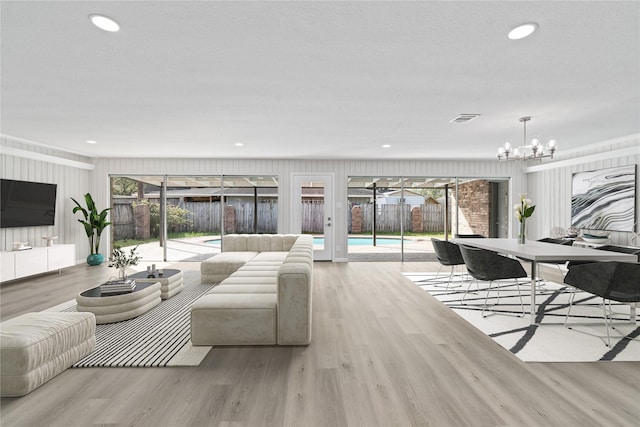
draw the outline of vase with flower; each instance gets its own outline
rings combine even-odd
[[[526,194],[520,194],[520,203],[514,206],[515,213],[515,217],[519,220],[520,224],[519,243],[524,245],[526,241],[526,219],[532,216],[535,209],[535,205],[531,204],[534,203],[529,199],[528,199]]]

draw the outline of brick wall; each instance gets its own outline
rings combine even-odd
[[[489,223],[490,219],[490,186],[488,182],[484,180],[476,180],[458,186],[459,199],[458,203],[459,213],[459,225],[458,232],[461,234],[480,234],[489,237],[490,233]]]
[[[359,234],[357,233],[362,233],[362,208],[359,206],[354,206],[351,211],[352,220],[351,223],[351,232],[354,233]]]
[[[423,216],[422,209],[418,207],[413,207],[411,210],[411,221],[412,227],[411,231],[413,232],[422,233],[423,231]]]
[[[226,205],[224,208],[224,229],[225,233],[236,233],[236,210],[235,206],[231,205]]]

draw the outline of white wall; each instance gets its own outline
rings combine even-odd
[[[75,243],[77,256],[80,262],[89,252],[89,244],[84,230],[72,213],[73,203],[70,198],[82,199],[84,194],[90,191],[90,180],[92,165],[89,158],[75,155],[3,136],[0,140],[0,178],[49,183],[57,183],[56,208],[54,226],[25,227],[0,229],[0,250],[11,250],[13,242],[28,242],[32,247],[46,246],[43,236],[60,236],[54,243]]]
[[[640,165],[640,135],[633,135],[590,146],[570,153],[566,153],[557,161],[528,168],[527,178],[528,196],[536,203],[536,211],[528,223],[528,238],[540,238],[549,236],[551,228],[557,226],[567,229],[571,224],[571,207],[572,175],[577,172],[581,172],[613,167],[632,165]],[[627,232],[612,232],[610,236],[611,242],[615,244],[640,246],[640,241],[631,242],[632,234]],[[636,178],[636,222],[640,216],[640,169]],[[636,232],[640,231],[637,227]]]

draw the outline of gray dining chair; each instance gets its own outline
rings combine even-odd
[[[447,282],[446,289],[444,290],[448,290],[453,280],[456,266],[465,266],[465,263],[458,245],[454,243],[434,238],[431,239],[434,252],[440,264],[438,272],[434,280],[435,286],[438,286],[438,278],[443,267],[451,267]],[[460,276],[464,275],[463,271]]]
[[[570,268],[564,279],[565,283],[572,286],[574,290],[570,298],[569,307],[565,319],[565,326],[570,329],[568,321],[575,300],[576,288],[602,298],[603,315],[607,334],[607,346],[611,348],[610,328],[614,330],[611,307],[611,301],[626,303],[640,303],[640,263],[633,263],[614,261],[575,265]]]
[[[569,239],[549,238],[541,238],[543,239],[538,239],[539,242],[543,242],[557,244],[571,246],[573,245],[573,240]]]
[[[485,298],[481,317],[485,317],[485,313],[487,306],[488,297],[494,281],[510,279],[514,280],[517,289],[523,316],[525,315],[521,291],[518,279],[527,277],[527,274],[520,262],[515,259],[500,255],[495,252],[463,245],[459,245],[461,253],[466,265],[467,271],[476,281],[489,281],[489,286]],[[496,304],[499,304],[500,292],[498,287],[497,299]],[[468,291],[470,283],[466,290]]]
[[[574,241],[570,239],[550,238],[543,238],[538,240],[538,242],[542,242],[567,246],[572,246]],[[566,266],[567,262],[565,261],[546,261],[539,264],[548,265],[552,265],[556,267],[560,272],[563,276],[567,273],[561,267]],[[544,275],[544,267],[539,270],[541,274],[540,277],[543,282],[546,283],[546,279]]]

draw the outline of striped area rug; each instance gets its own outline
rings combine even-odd
[[[190,340],[190,308],[193,302],[211,289],[214,285],[202,284],[188,284],[185,276],[185,286],[183,291],[169,299],[165,300],[149,311],[136,318],[116,323],[96,325],[96,349],[89,355],[76,363],[73,367],[152,367],[175,366],[197,366],[212,347],[192,346]],[[74,305],[61,311],[73,312],[77,310]]]

